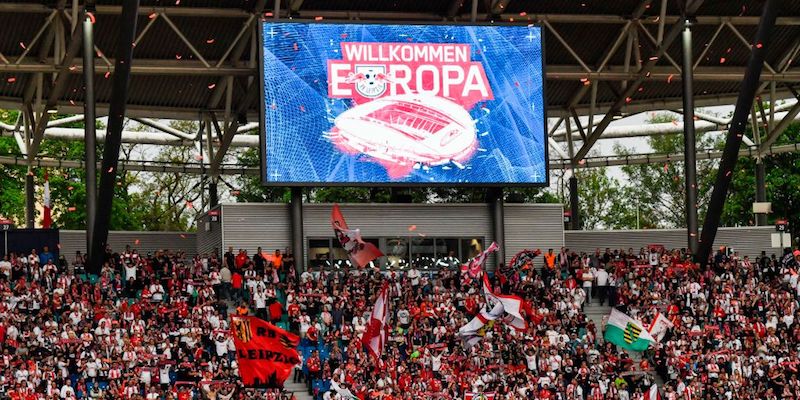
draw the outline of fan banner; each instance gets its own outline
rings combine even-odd
[[[236,355],[242,381],[245,386],[276,388],[282,388],[284,383],[289,376],[294,366],[300,363],[299,355],[296,349],[299,342],[299,337],[278,327],[258,318],[250,316],[237,316],[231,315],[231,332],[236,350]]]

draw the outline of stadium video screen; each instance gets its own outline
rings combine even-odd
[[[265,185],[335,185],[339,184],[412,185],[484,185],[547,184],[547,148],[545,126],[542,32],[539,26],[407,25],[273,22],[265,21],[262,26],[263,115],[262,164]]]

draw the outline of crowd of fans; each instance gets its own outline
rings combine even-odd
[[[290,251],[248,254],[242,250],[194,257],[163,251],[145,255],[129,248],[116,253],[108,249],[100,276],[85,275],[82,257],[55,259],[48,248],[24,254],[10,254],[0,261],[0,398],[25,399],[290,399],[291,393],[243,388],[239,383],[235,353],[228,329],[229,313],[258,315],[300,335],[302,361],[291,380],[304,382],[315,399],[339,399],[348,391],[361,399],[463,399],[467,393],[494,393],[497,400],[532,399],[641,399],[658,378],[665,399],[800,399],[800,315],[798,310],[800,251],[753,260],[720,250],[706,268],[693,264],[682,250],[647,249],[607,250],[582,255],[565,249],[549,251],[525,265],[500,266],[490,275],[495,291],[517,295],[532,304],[527,332],[516,331],[499,322],[486,325],[481,343],[468,348],[456,333],[484,306],[480,283],[464,283],[458,267],[434,270],[315,269],[297,275]],[[654,348],[642,354],[630,354],[603,340],[603,322],[597,325],[584,313],[589,303],[611,305],[648,325],[660,311],[676,325]],[[379,366],[358,342],[367,325],[377,291],[389,283],[389,338]]]

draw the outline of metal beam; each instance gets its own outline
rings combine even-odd
[[[800,94],[793,89],[792,90],[798,100],[782,120],[773,126],[770,126],[770,131],[759,147],[759,152],[764,152],[765,149],[768,149],[794,120],[800,113]]]
[[[611,107],[600,123],[587,138],[587,140],[576,154],[572,162],[576,163],[586,156],[594,144],[613,119],[614,115],[620,111],[625,104],[631,102],[631,97],[638,89],[645,80],[651,77],[650,71],[655,65],[659,58],[664,54],[666,50],[682,32],[684,23],[681,21],[672,27],[665,37],[662,43],[638,72],[638,76],[636,80],[626,88],[622,94]],[[696,0],[686,12],[693,14],[705,0]]]
[[[225,131],[220,142],[220,146],[211,163],[210,171],[210,175],[213,176],[219,175],[218,171],[226,153],[230,146],[234,136],[236,135],[239,124],[239,120],[247,110],[257,94],[259,85],[255,82],[250,84],[247,90],[247,94],[240,101],[235,114],[231,119],[230,123],[225,127]]]
[[[749,111],[753,105],[753,101],[759,85],[759,79],[766,55],[766,51],[769,46],[770,36],[774,26],[778,11],[778,0],[766,0],[762,13],[760,23],[754,41],[757,45],[752,47],[746,75],[741,85],[738,99],[735,108],[731,125],[722,155],[704,223],[696,260],[704,266],[708,264],[708,260],[716,235],[721,215],[723,209],[734,170],[739,157],[739,151],[744,133]]]
[[[86,231],[87,257],[93,258],[92,248],[95,218],[97,211],[97,174],[96,117],[96,106],[94,86],[95,75],[94,70],[94,36],[92,11],[87,4],[83,17],[83,56],[85,93],[84,98],[84,115],[80,116],[84,121],[84,137],[85,149],[84,153],[87,164],[85,171],[86,197]]]
[[[45,129],[50,118],[50,111],[55,109],[61,96],[65,93],[69,74],[68,72],[73,60],[81,49],[83,25],[79,23],[72,34],[69,46],[62,59],[57,69],[58,74],[52,87],[46,104],[37,121],[31,140],[28,151],[28,156],[31,160],[37,154],[43,135]]]
[[[685,173],[684,182],[686,206],[687,246],[691,254],[696,254],[698,247],[698,221],[697,184],[696,143],[696,137],[694,115],[693,64],[692,27],[689,21],[691,15],[687,15],[687,19],[682,34],[682,63],[683,97],[684,103],[683,107],[684,143],[684,167]]]
[[[683,161],[683,153],[669,154],[652,154],[637,154],[618,156],[589,157],[579,168],[588,168],[631,165],[654,164],[660,164],[667,162]],[[194,164],[180,164],[135,160],[119,161],[119,170],[136,171],[179,173],[201,175],[207,172],[204,167]],[[762,156],[776,155],[790,153],[800,153],[800,142],[786,145],[773,146],[765,153],[760,153],[754,148],[739,150],[739,156],[754,158]],[[85,160],[69,160],[38,157],[33,161],[34,167],[67,168],[85,168]],[[238,164],[222,164],[219,170],[220,175],[260,175],[261,169],[257,166],[242,166]],[[8,165],[27,166],[27,158],[15,156],[0,155],[0,165]],[[550,170],[571,168],[570,159],[550,160],[549,165]],[[722,155],[722,151],[702,151],[697,154],[697,160],[719,159]]]
[[[124,0],[118,27],[119,31],[117,39],[115,52],[118,56],[113,77],[110,108],[109,107],[108,128],[104,148],[97,205],[97,212],[95,217],[94,234],[91,253],[96,256],[88,261],[87,273],[98,274],[102,265],[102,260],[99,255],[103,253],[107,241],[119,159],[119,154],[122,138],[130,78],[130,67],[133,56],[133,43],[135,36],[139,0]]]

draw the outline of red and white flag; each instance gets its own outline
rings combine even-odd
[[[643,400],[659,400],[662,398],[661,397],[656,384],[653,384],[650,388],[644,395]]]
[[[488,304],[494,305],[498,303],[502,304],[504,312],[503,322],[513,327],[518,330],[523,331],[527,328],[527,323],[521,312],[525,309],[525,301],[519,296],[498,294],[493,293],[487,277],[484,273],[483,280],[483,289],[485,298]]]
[[[382,365],[381,357],[384,346],[387,340],[387,331],[386,327],[388,316],[388,287],[384,286],[375,301],[375,305],[366,329],[361,338],[362,344],[367,347],[370,355],[375,359],[376,365]]]
[[[669,329],[673,328],[673,323],[664,315],[658,312],[651,325],[648,331],[652,335],[650,336],[654,337],[658,343],[663,339],[666,333]]]
[[[464,282],[468,284],[474,279],[479,278],[483,272],[483,267],[489,254],[499,249],[499,246],[493,241],[490,246],[467,263],[461,266],[460,270],[464,276]]]
[[[465,395],[464,400],[494,400],[495,398],[495,393],[482,393],[466,392]]]
[[[42,225],[44,229],[49,229],[52,223],[51,208],[51,200],[48,174],[45,170],[44,180],[43,211],[43,220]]]
[[[341,246],[345,249],[352,263],[358,267],[362,268],[377,258],[384,255],[377,247],[370,243],[364,242],[358,229],[349,229],[342,214],[338,204],[334,204],[331,215],[331,222],[335,233],[340,242]]]

